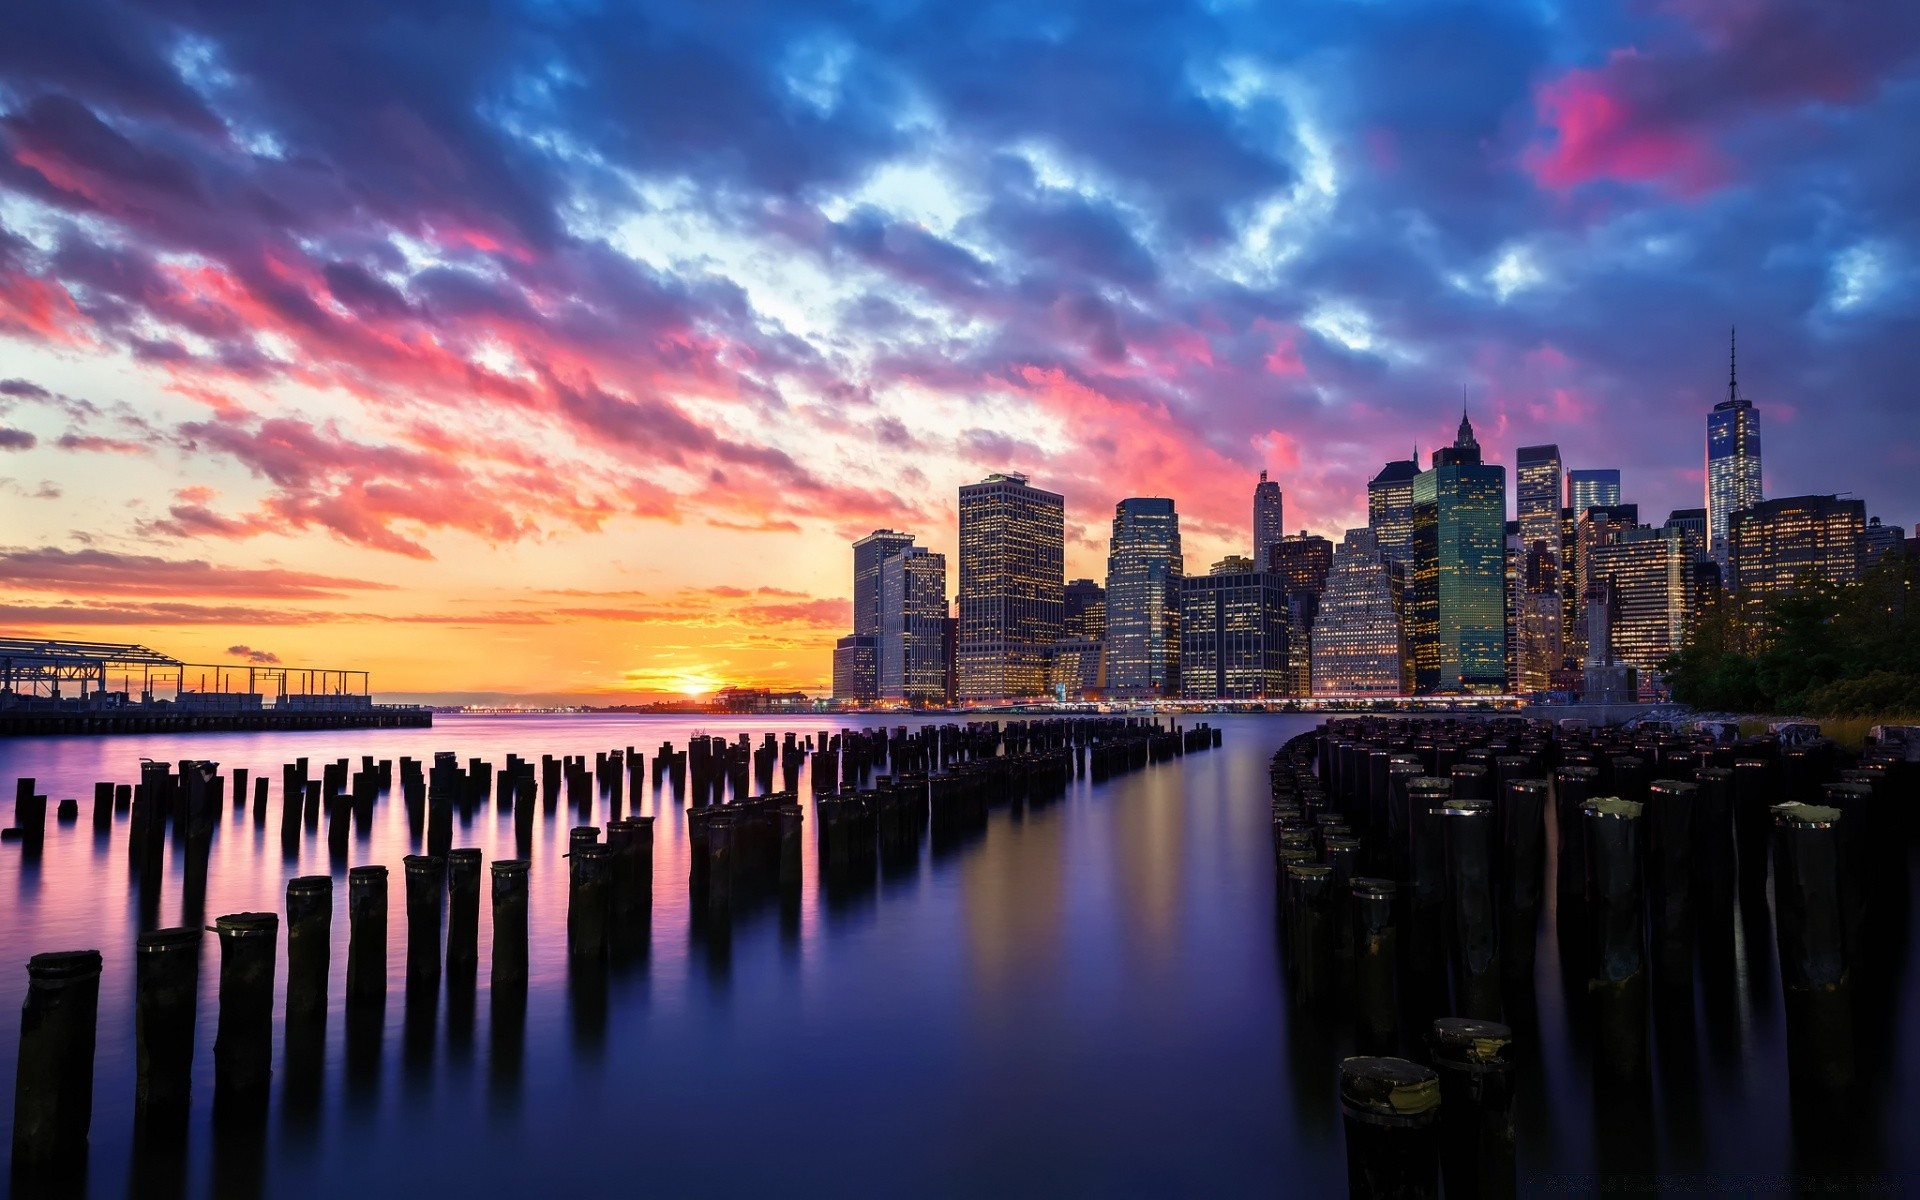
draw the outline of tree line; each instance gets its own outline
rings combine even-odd
[[[1702,603],[1690,624],[1683,647],[1660,665],[1674,699],[1703,710],[1833,717],[1891,717],[1920,715],[1920,560],[1894,552],[1863,573],[1856,582],[1839,584],[1804,575],[1790,594],[1764,597],[1720,592]]]

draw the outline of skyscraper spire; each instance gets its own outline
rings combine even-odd
[[[1737,327],[1730,327],[1729,391],[1729,400],[1737,402],[1738,398],[1737,385]]]

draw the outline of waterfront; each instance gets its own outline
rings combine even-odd
[[[393,887],[386,1020],[374,1058],[348,1056],[340,996],[347,941],[343,872],[335,872],[331,1005],[320,1105],[302,1112],[276,1094],[256,1177],[231,1166],[252,1156],[209,1135],[218,948],[203,944],[191,1151],[183,1194],[254,1181],[273,1196],[443,1188],[480,1193],[584,1187],[712,1196],[768,1187],[792,1193],[1171,1195],[1338,1194],[1345,1176],[1332,1066],[1346,1050],[1343,1025],[1291,1017],[1276,939],[1266,760],[1314,718],[1225,716],[1223,746],[1095,785],[1079,778],[1055,804],[992,812],[984,835],[883,871],[871,890],[830,898],[818,885],[810,803],[800,903],[739,914],[728,942],[694,936],[688,905],[685,813],[648,790],[640,811],[656,816],[652,936],[645,962],[608,975],[603,991],[569,978],[564,942],[566,810],[536,820],[532,853],[532,976],[522,1040],[493,1028],[484,951],[471,1016],[443,984],[434,1022],[408,1021],[402,889]],[[1597,1115],[1548,914],[1532,997],[1539,1047],[1522,1052],[1519,1141],[1522,1177],[1611,1169],[1776,1178],[1808,1166],[1788,1109],[1779,981],[1769,933],[1737,933],[1735,987],[1698,989],[1695,1021],[1659,1024],[1652,1110]],[[271,777],[291,758],[479,756],[586,754],[631,744],[646,753],[695,733],[818,732],[846,719],[569,717],[443,718],[434,730],[0,742],[0,779],[32,774],[51,798],[88,797],[96,780],[133,781],[139,758],[209,758]],[[84,821],[50,828],[40,864],[24,869],[16,846],[0,851],[0,1004],[17,1009],[31,952],[98,946],[103,955],[90,1182],[94,1195],[127,1194],[132,1128],[131,947],[139,912],[126,867],[124,819],[99,843]],[[297,862],[282,861],[276,805],[263,829],[228,809],[213,842],[205,914],[281,909],[287,877],[330,870],[325,838],[305,838]],[[1920,1124],[1914,1068],[1920,1016],[1903,1003],[1881,1045],[1861,1053],[1882,1063],[1854,1171],[1892,1178],[1920,1167],[1896,1131]],[[398,864],[413,847],[401,805],[383,799],[368,840],[353,842],[348,861]],[[453,838],[495,859],[513,854],[512,823],[489,804]],[[170,857],[159,923],[179,921],[181,880]],[[1902,943],[1891,946],[1905,998],[1913,995],[1915,968]],[[13,1062],[19,1025],[7,1020],[0,1055]]]

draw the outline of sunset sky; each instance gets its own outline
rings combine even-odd
[[[498,3],[337,0],[323,4],[64,1],[9,7],[0,59],[0,631],[146,644],[191,660],[365,667],[381,693],[633,699],[744,683],[826,690],[832,641],[848,627],[849,538],[891,526],[954,558],[955,487],[999,469],[1067,495],[1069,576],[1101,576],[1113,502],[1131,494],[1177,499],[1190,571],[1248,547],[1251,487],[1263,466],[1284,486],[1287,525],[1330,535],[1364,521],[1364,484],[1384,459],[1450,440],[1464,399],[1495,462],[1522,444],[1557,440],[1570,467],[1618,467],[1645,520],[1700,503],[1704,412],[1726,393],[1727,327],[1739,325],[1741,390],[1763,410],[1766,493],[1853,492],[1890,524],[1920,521],[1920,5],[1910,0],[1644,0],[1628,3],[913,3]]]

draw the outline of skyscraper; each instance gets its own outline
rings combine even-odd
[[[1311,647],[1318,621],[1319,604],[1333,559],[1333,546],[1329,539],[1303,531],[1284,537],[1270,548],[1267,569],[1275,575],[1287,597],[1289,617],[1290,680],[1287,693],[1304,696],[1311,693]]]
[[[844,702],[865,702],[877,698],[876,646],[877,635],[852,634],[839,638],[835,646],[832,663],[834,699]]]
[[[1283,495],[1278,483],[1268,479],[1268,473],[1262,470],[1254,492],[1253,507],[1253,561],[1257,564],[1266,564],[1268,547],[1284,536]]]
[[[1416,477],[1413,489],[1414,521],[1413,528],[1414,596],[1412,629],[1416,667],[1416,685],[1419,692],[1502,692],[1506,685],[1506,565],[1505,532],[1506,483],[1504,467],[1484,464],[1469,419],[1463,414],[1454,446],[1436,451],[1431,468]]]
[[[1727,561],[1731,518],[1734,513],[1759,503],[1763,499],[1760,421],[1758,411],[1738,394],[1734,347],[1730,341],[1729,398],[1717,404],[1707,417],[1706,463],[1706,504],[1710,555],[1724,566]]]
[[[878,690],[881,698],[937,705],[945,701],[947,672],[945,634],[948,611],[945,556],[910,545],[883,559],[880,569],[880,629],[876,650]]]
[[[1733,514],[1729,538],[1729,584],[1745,604],[1756,611],[1766,600],[1796,591],[1807,577],[1821,584],[1844,584],[1858,579],[1866,525],[1864,501],[1812,495],[1763,500]]]
[[[891,530],[876,530],[852,543],[853,557],[853,616],[852,633],[857,636],[875,636],[879,630],[879,593],[878,586],[880,567],[885,558],[912,544],[915,536]]]
[[[1311,693],[1315,696],[1397,696],[1405,694],[1407,681],[1404,676],[1405,653],[1399,568],[1381,552],[1372,528],[1350,529],[1333,556],[1311,650]]]
[[[1597,505],[1620,505],[1622,496],[1621,475],[1619,469],[1581,469],[1566,472],[1567,504],[1576,520],[1587,508]]]
[[[1675,530],[1679,535],[1689,555],[1696,560],[1708,557],[1708,532],[1706,512],[1700,508],[1672,510],[1663,528]]]
[[[1158,697],[1179,695],[1179,587],[1184,571],[1178,518],[1173,500],[1164,498],[1128,498],[1117,503],[1112,528],[1106,592],[1107,691],[1117,697]]]
[[[1098,641],[1105,636],[1105,590],[1093,579],[1076,579],[1067,583],[1064,590],[1063,635],[1068,638],[1088,638]]]
[[[1562,464],[1557,444],[1520,447],[1516,453],[1516,481],[1519,551],[1514,606],[1516,682],[1521,691],[1543,691],[1552,686],[1552,674],[1561,667],[1563,654],[1561,628],[1563,601],[1560,591],[1560,522],[1562,487]]]
[[[998,473],[959,489],[959,533],[960,539],[957,692],[961,701],[986,701],[1042,695],[1046,689],[1048,653],[1061,634],[1063,621],[1064,497],[1030,486],[1024,474]]]
[[[1588,577],[1610,588],[1610,650],[1612,661],[1635,667],[1644,688],[1654,682],[1659,662],[1681,647],[1688,618],[1691,591],[1691,558],[1680,530],[1673,528],[1654,529],[1642,526],[1624,531],[1618,539],[1592,549]]]
[[[1375,535],[1380,553],[1406,570],[1411,568],[1412,492],[1413,481],[1420,472],[1417,450],[1411,460],[1390,460],[1368,484],[1368,523]]]
[[[1290,646],[1286,598],[1275,575],[1250,569],[1187,577],[1179,580],[1180,695],[1189,699],[1255,699],[1291,695]]]

